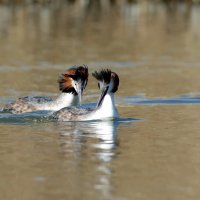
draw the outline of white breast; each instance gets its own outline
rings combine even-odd
[[[65,107],[74,106],[78,106],[80,104],[79,99],[77,94],[76,96],[71,93],[62,93],[58,98],[51,102],[46,103],[42,104],[36,104],[35,106],[40,110],[48,110],[57,111]]]
[[[118,112],[115,106],[114,97],[114,95],[112,94],[106,94],[106,96],[105,96],[101,106],[96,110],[95,110],[86,116],[83,120],[99,120],[109,118],[115,118],[119,117]]]

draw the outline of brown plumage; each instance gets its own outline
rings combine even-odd
[[[85,88],[87,84],[88,78],[88,69],[86,65],[77,65],[79,66],[74,66],[68,70],[63,74],[59,77],[58,84],[59,82],[59,89],[63,92],[55,99],[54,99],[47,97],[24,97],[20,98],[12,103],[7,104],[3,109],[4,112],[19,113],[29,112],[37,110],[58,110],[64,107],[72,106],[76,106],[80,104],[80,96]]]
[[[118,75],[114,72],[111,72],[111,78],[112,78],[114,83],[113,86],[112,92],[115,93],[118,89],[119,83],[119,79]]]
[[[35,106],[33,104],[29,104],[22,98],[20,99],[19,99],[16,101],[12,103],[8,104],[5,106],[3,111],[6,111],[4,112],[8,111],[15,114],[23,113],[27,112],[31,112],[37,110]]]
[[[77,95],[77,93],[74,88],[72,84],[72,79],[77,81],[78,80],[85,80],[85,83],[84,90],[86,86],[88,81],[88,67],[86,65],[78,66],[74,65],[76,66],[74,66],[68,70],[67,71],[66,73],[60,75],[59,80],[58,78],[59,88],[62,92],[70,93],[74,93],[73,94]]]
[[[104,69],[100,71],[96,71],[93,73],[91,74],[99,81],[104,82],[108,84],[109,82],[110,84],[110,81],[112,78],[114,82],[112,92],[115,93],[118,89],[119,83],[119,79],[118,75],[114,72],[113,72],[109,69]],[[99,84],[98,82],[98,87],[100,87]]]
[[[119,116],[117,109],[115,105],[114,97],[114,93],[118,90],[119,82],[119,78],[117,74],[109,69],[102,69],[91,74],[98,80],[98,84],[100,91],[101,89],[101,94],[97,103],[97,104],[96,108],[84,107],[67,107],[60,109],[60,110],[53,113],[53,118],[59,121],[79,121],[96,120],[111,119],[118,118]]]

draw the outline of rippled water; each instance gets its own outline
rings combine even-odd
[[[198,4],[173,3],[169,4],[141,1],[129,4],[124,1],[119,1],[115,4],[104,3],[100,4],[84,4],[85,1],[77,1],[73,4],[61,3],[52,3],[43,5],[33,4],[18,5],[14,6],[0,3],[0,107],[21,96],[34,95],[56,97],[58,93],[57,76],[74,64],[84,63],[88,65],[90,73],[98,68],[107,67],[118,73],[120,80],[120,86],[116,96],[116,103],[121,119],[116,121],[58,123],[48,119],[46,112],[37,112],[19,115],[0,113],[0,198],[6,200],[14,199],[18,200],[85,199],[95,199],[126,200],[139,199],[158,200],[179,199],[184,200],[200,198],[200,134],[200,60],[200,30],[199,26],[200,8]],[[91,75],[83,98],[84,104],[94,106],[99,94],[96,82]]]

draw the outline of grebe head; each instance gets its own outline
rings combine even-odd
[[[60,75],[59,80],[58,78],[59,88],[63,93],[71,93],[75,95],[78,95],[80,103],[81,101],[81,97],[84,89],[86,88],[88,80],[88,67],[85,65],[78,65],[80,66],[75,65],[66,71],[66,73]]]
[[[117,74],[108,69],[103,69],[99,71],[95,71],[95,72],[91,74],[98,80],[98,86],[102,93],[101,95],[98,103],[97,106],[98,107],[101,105],[104,98],[107,93],[114,93],[118,90],[119,82],[119,78]]]

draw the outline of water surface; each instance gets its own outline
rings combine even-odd
[[[130,200],[134,199],[149,200],[172,199],[177,200],[200,199],[200,173],[200,81],[199,77],[200,71],[200,30],[199,26],[200,8],[198,4],[190,4],[178,3],[170,4],[145,2],[129,3],[121,1],[111,5],[109,3],[90,5],[75,0],[75,4],[60,3],[52,3],[43,5],[35,4],[18,4],[14,6],[0,3],[0,107],[16,98],[21,96],[34,95],[56,97],[59,92],[57,82],[58,75],[74,64],[84,63],[89,66],[90,73],[96,69],[108,67],[117,72],[120,78],[120,86],[116,96],[116,104],[121,117],[121,121],[72,123],[61,123],[49,121],[39,121],[29,116],[15,118],[8,115],[0,115],[0,198],[6,200],[20,200],[89,199]],[[93,105],[99,94],[96,81],[90,76],[88,85],[83,98],[84,103]]]

